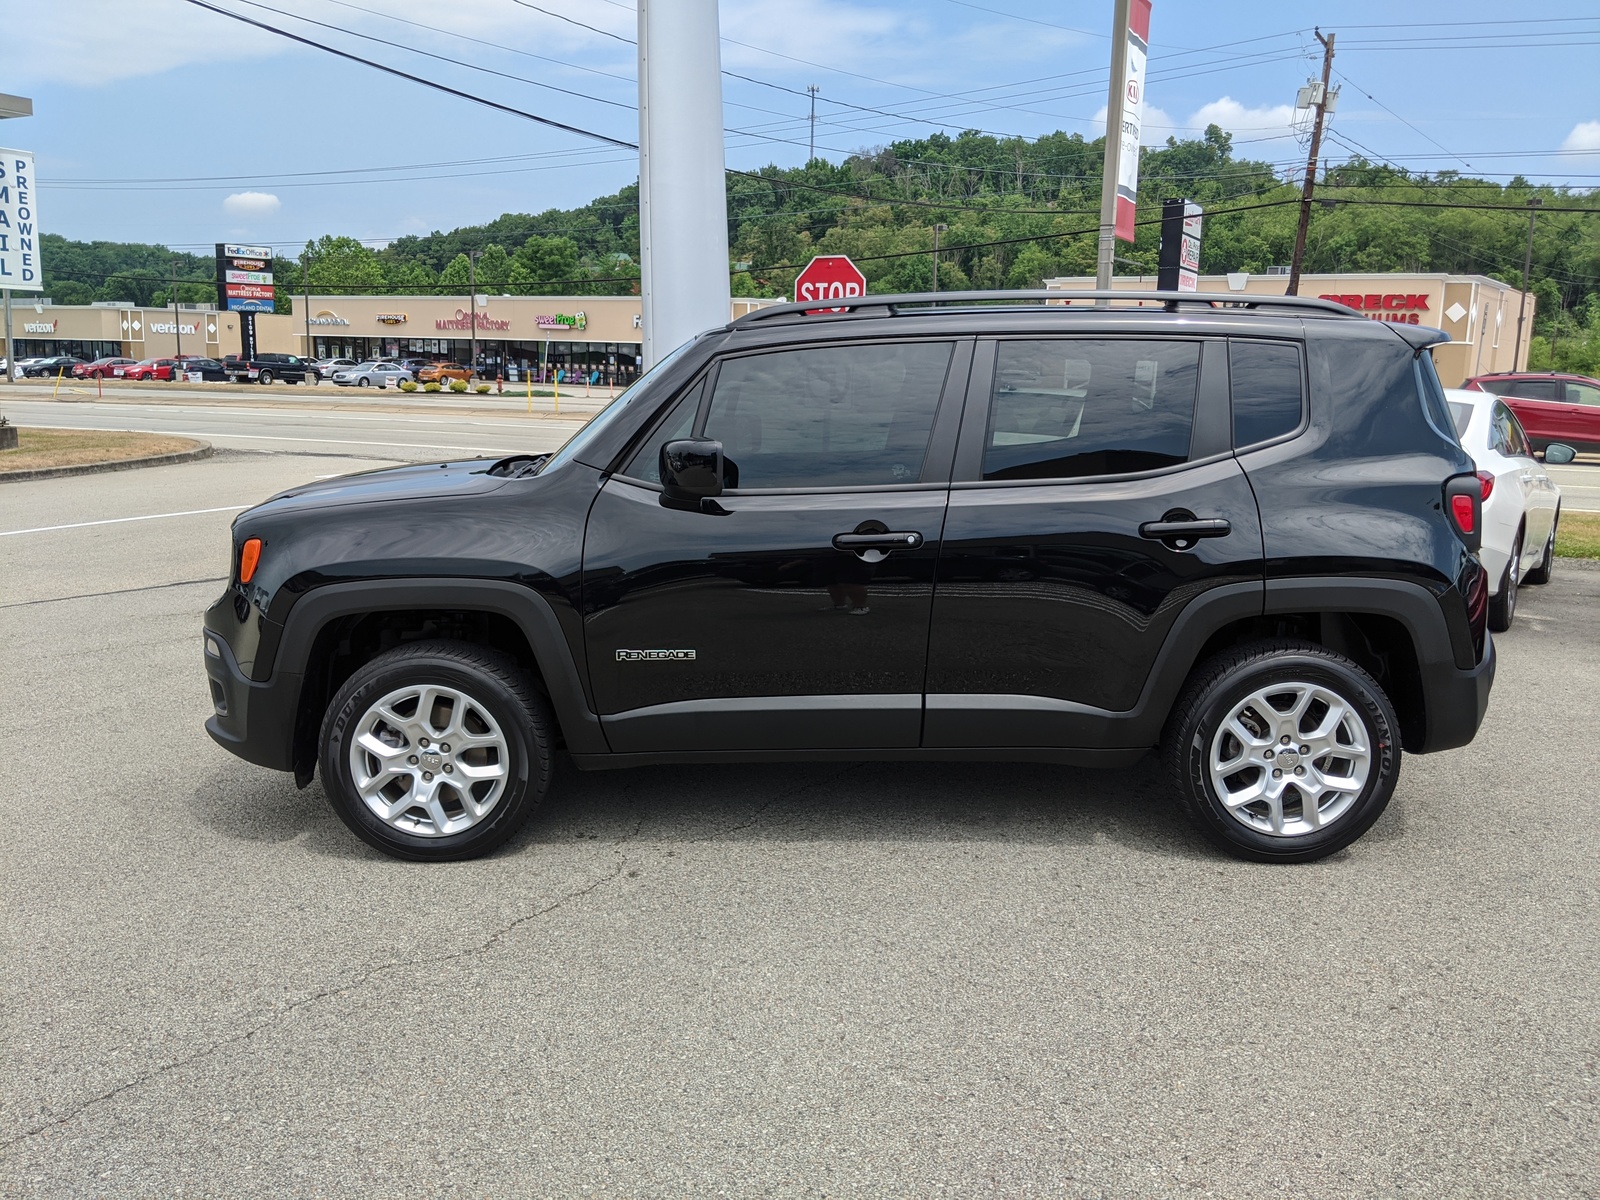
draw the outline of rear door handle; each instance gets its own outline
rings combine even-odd
[[[1190,518],[1192,519],[1154,521],[1141,524],[1138,531],[1142,537],[1154,540],[1186,540],[1228,536],[1231,532],[1231,522],[1222,518]]]
[[[852,552],[875,550],[887,551],[919,548],[923,543],[923,534],[915,531],[886,532],[842,533],[833,536],[832,545],[838,550]]]

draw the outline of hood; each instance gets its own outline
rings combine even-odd
[[[506,474],[492,475],[488,472],[499,460],[476,459],[460,461],[377,469],[313,482],[281,492],[241,515],[241,519],[347,505],[478,495],[498,490],[508,482]]]

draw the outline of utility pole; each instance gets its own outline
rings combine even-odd
[[[181,320],[179,310],[177,282],[177,260],[172,260],[171,267],[171,295],[173,315],[174,331],[176,342],[176,349],[174,357],[181,360],[182,356],[181,343]]]
[[[940,235],[948,229],[948,225],[943,223],[937,223],[932,226],[934,243],[933,250],[933,273],[932,292],[937,293],[939,289],[938,284],[939,247]]]
[[[1531,262],[1536,214],[1543,200],[1536,196],[1528,199],[1529,222],[1517,326],[1517,338],[1514,356],[1513,368],[1519,370],[1525,369],[1522,340],[1528,291],[1530,284]]]
[[[311,319],[310,308],[310,269],[313,256],[309,246],[303,256],[302,272],[303,297],[305,304],[305,330],[306,346],[305,353],[308,360],[315,357],[310,323]]]
[[[469,308],[471,328],[471,357],[468,364],[475,373],[477,365],[478,347],[476,329],[476,298],[475,265],[482,252],[478,250],[468,250],[469,264]]]
[[[1323,62],[1320,92],[1313,97],[1315,114],[1306,173],[1303,183],[1300,210],[1286,295],[1298,296],[1301,269],[1307,237],[1321,142],[1326,115],[1329,110],[1331,70],[1334,53],[1335,34],[1331,33],[1324,37],[1317,28],[1315,35],[1324,48]]]
[[[819,89],[818,85],[809,85],[807,91],[810,97],[810,133],[808,157],[808,163],[815,159],[815,128],[816,114],[815,109],[816,99]]]

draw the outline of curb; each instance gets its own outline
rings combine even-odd
[[[165,454],[95,463],[89,463],[11,472],[0,472],[0,483],[31,481],[62,477],[186,463],[209,458],[215,453],[212,445],[202,441],[192,449]]]

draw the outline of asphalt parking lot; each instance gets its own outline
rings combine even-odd
[[[1394,804],[1364,840],[1323,864],[1271,868],[1221,858],[1179,822],[1153,763],[1105,775],[1035,765],[723,767],[583,774],[563,765],[548,805],[511,847],[486,861],[436,866],[395,863],[366,849],[328,812],[319,790],[240,763],[208,741],[198,618],[220,589],[232,513],[282,487],[378,460],[296,454],[226,455],[185,466],[4,486],[0,493],[0,687],[6,719],[0,883],[5,918],[0,1194],[26,1196],[539,1196],[800,1195],[1593,1196],[1600,1192],[1600,888],[1600,571],[1559,560],[1553,584],[1524,591],[1516,629],[1499,639],[1500,672],[1485,729],[1470,748],[1406,762]]]

